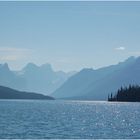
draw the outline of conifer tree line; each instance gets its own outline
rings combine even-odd
[[[114,96],[112,93],[109,95],[108,96],[108,101],[115,101],[130,102],[140,102],[140,86],[138,85],[130,85],[127,87],[122,87],[119,89],[118,90],[116,94]]]

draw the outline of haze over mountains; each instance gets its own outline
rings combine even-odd
[[[76,72],[67,73],[60,71],[56,72],[52,69],[50,64],[46,64],[39,66],[36,65],[32,63],[27,64],[21,71],[11,71],[6,63],[0,65],[0,85],[16,89],[18,90],[31,92],[40,93],[47,95],[51,94],[50,95],[56,98],[70,99],[89,100],[107,100],[108,94],[112,93],[111,92],[115,93],[121,86],[128,86],[129,84],[134,85],[140,85],[140,57],[134,58],[136,57],[131,57],[126,60],[126,61],[118,63],[119,64],[109,66],[94,70],[94,69],[85,68],[83,69],[79,72],[75,73]]]
[[[73,76],[68,79],[62,86],[55,91],[52,95],[53,96],[57,98],[80,99],[85,100],[107,100],[107,96],[112,92],[114,92],[118,90],[121,86],[126,86],[130,84],[134,85],[137,84],[139,85],[140,83],[140,57],[136,58],[134,57],[130,57],[126,61],[116,64],[118,65],[113,65],[95,70],[93,69],[84,69],[79,72]]]
[[[10,70],[7,63],[0,65],[0,85],[12,88],[23,91],[33,92],[38,93],[42,93],[46,95],[48,95],[54,91],[62,85],[70,76],[74,74],[74,72],[66,73],[62,71],[54,72],[50,64],[46,64],[39,66],[36,65],[32,63],[27,64],[22,70],[18,71],[14,71]]]

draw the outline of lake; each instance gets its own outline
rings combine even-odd
[[[64,139],[69,138],[74,139],[79,138],[86,139],[101,138],[106,138],[110,139],[114,138],[118,138],[122,139],[127,138],[134,138],[132,139],[140,138],[140,103],[115,103],[87,101],[59,101],[25,100],[0,100],[0,138],[9,138],[16,139],[16,138],[20,139],[24,138],[32,139],[36,138],[37,139],[46,139],[51,138],[56,139],[54,138]]]

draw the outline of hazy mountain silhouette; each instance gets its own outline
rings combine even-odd
[[[122,86],[126,86],[130,84],[140,84],[140,58],[131,57],[126,60],[126,61],[119,63],[116,65],[114,65],[102,68],[96,70],[90,69],[84,69],[78,73],[71,77],[59,88],[52,94],[54,97],[61,98],[77,99],[100,100],[106,100],[108,95],[108,93],[114,92],[115,91]]]
[[[9,65],[5,63],[0,65],[0,85],[12,88],[19,90],[27,91],[32,92],[36,92],[46,94],[46,95],[51,93],[54,91],[64,83],[73,73],[67,73],[60,71],[57,72],[53,71],[53,70],[50,64],[44,64],[40,66],[38,66],[32,63],[28,63],[21,71],[11,71],[8,66]]]
[[[26,92],[19,91],[6,87],[0,86],[0,99],[45,99],[52,100],[55,98],[48,96],[46,96],[41,94]]]
[[[21,78],[23,77],[18,77],[15,73],[10,70],[7,63],[3,64],[0,64],[0,85],[1,85],[14,88],[18,89],[22,89],[26,88],[26,84],[25,79]]]

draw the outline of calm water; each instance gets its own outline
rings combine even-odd
[[[140,138],[140,103],[113,103],[103,102],[69,101],[35,101],[31,100],[27,101],[16,100],[12,101],[4,100],[0,102],[0,138],[47,138],[90,138]]]

